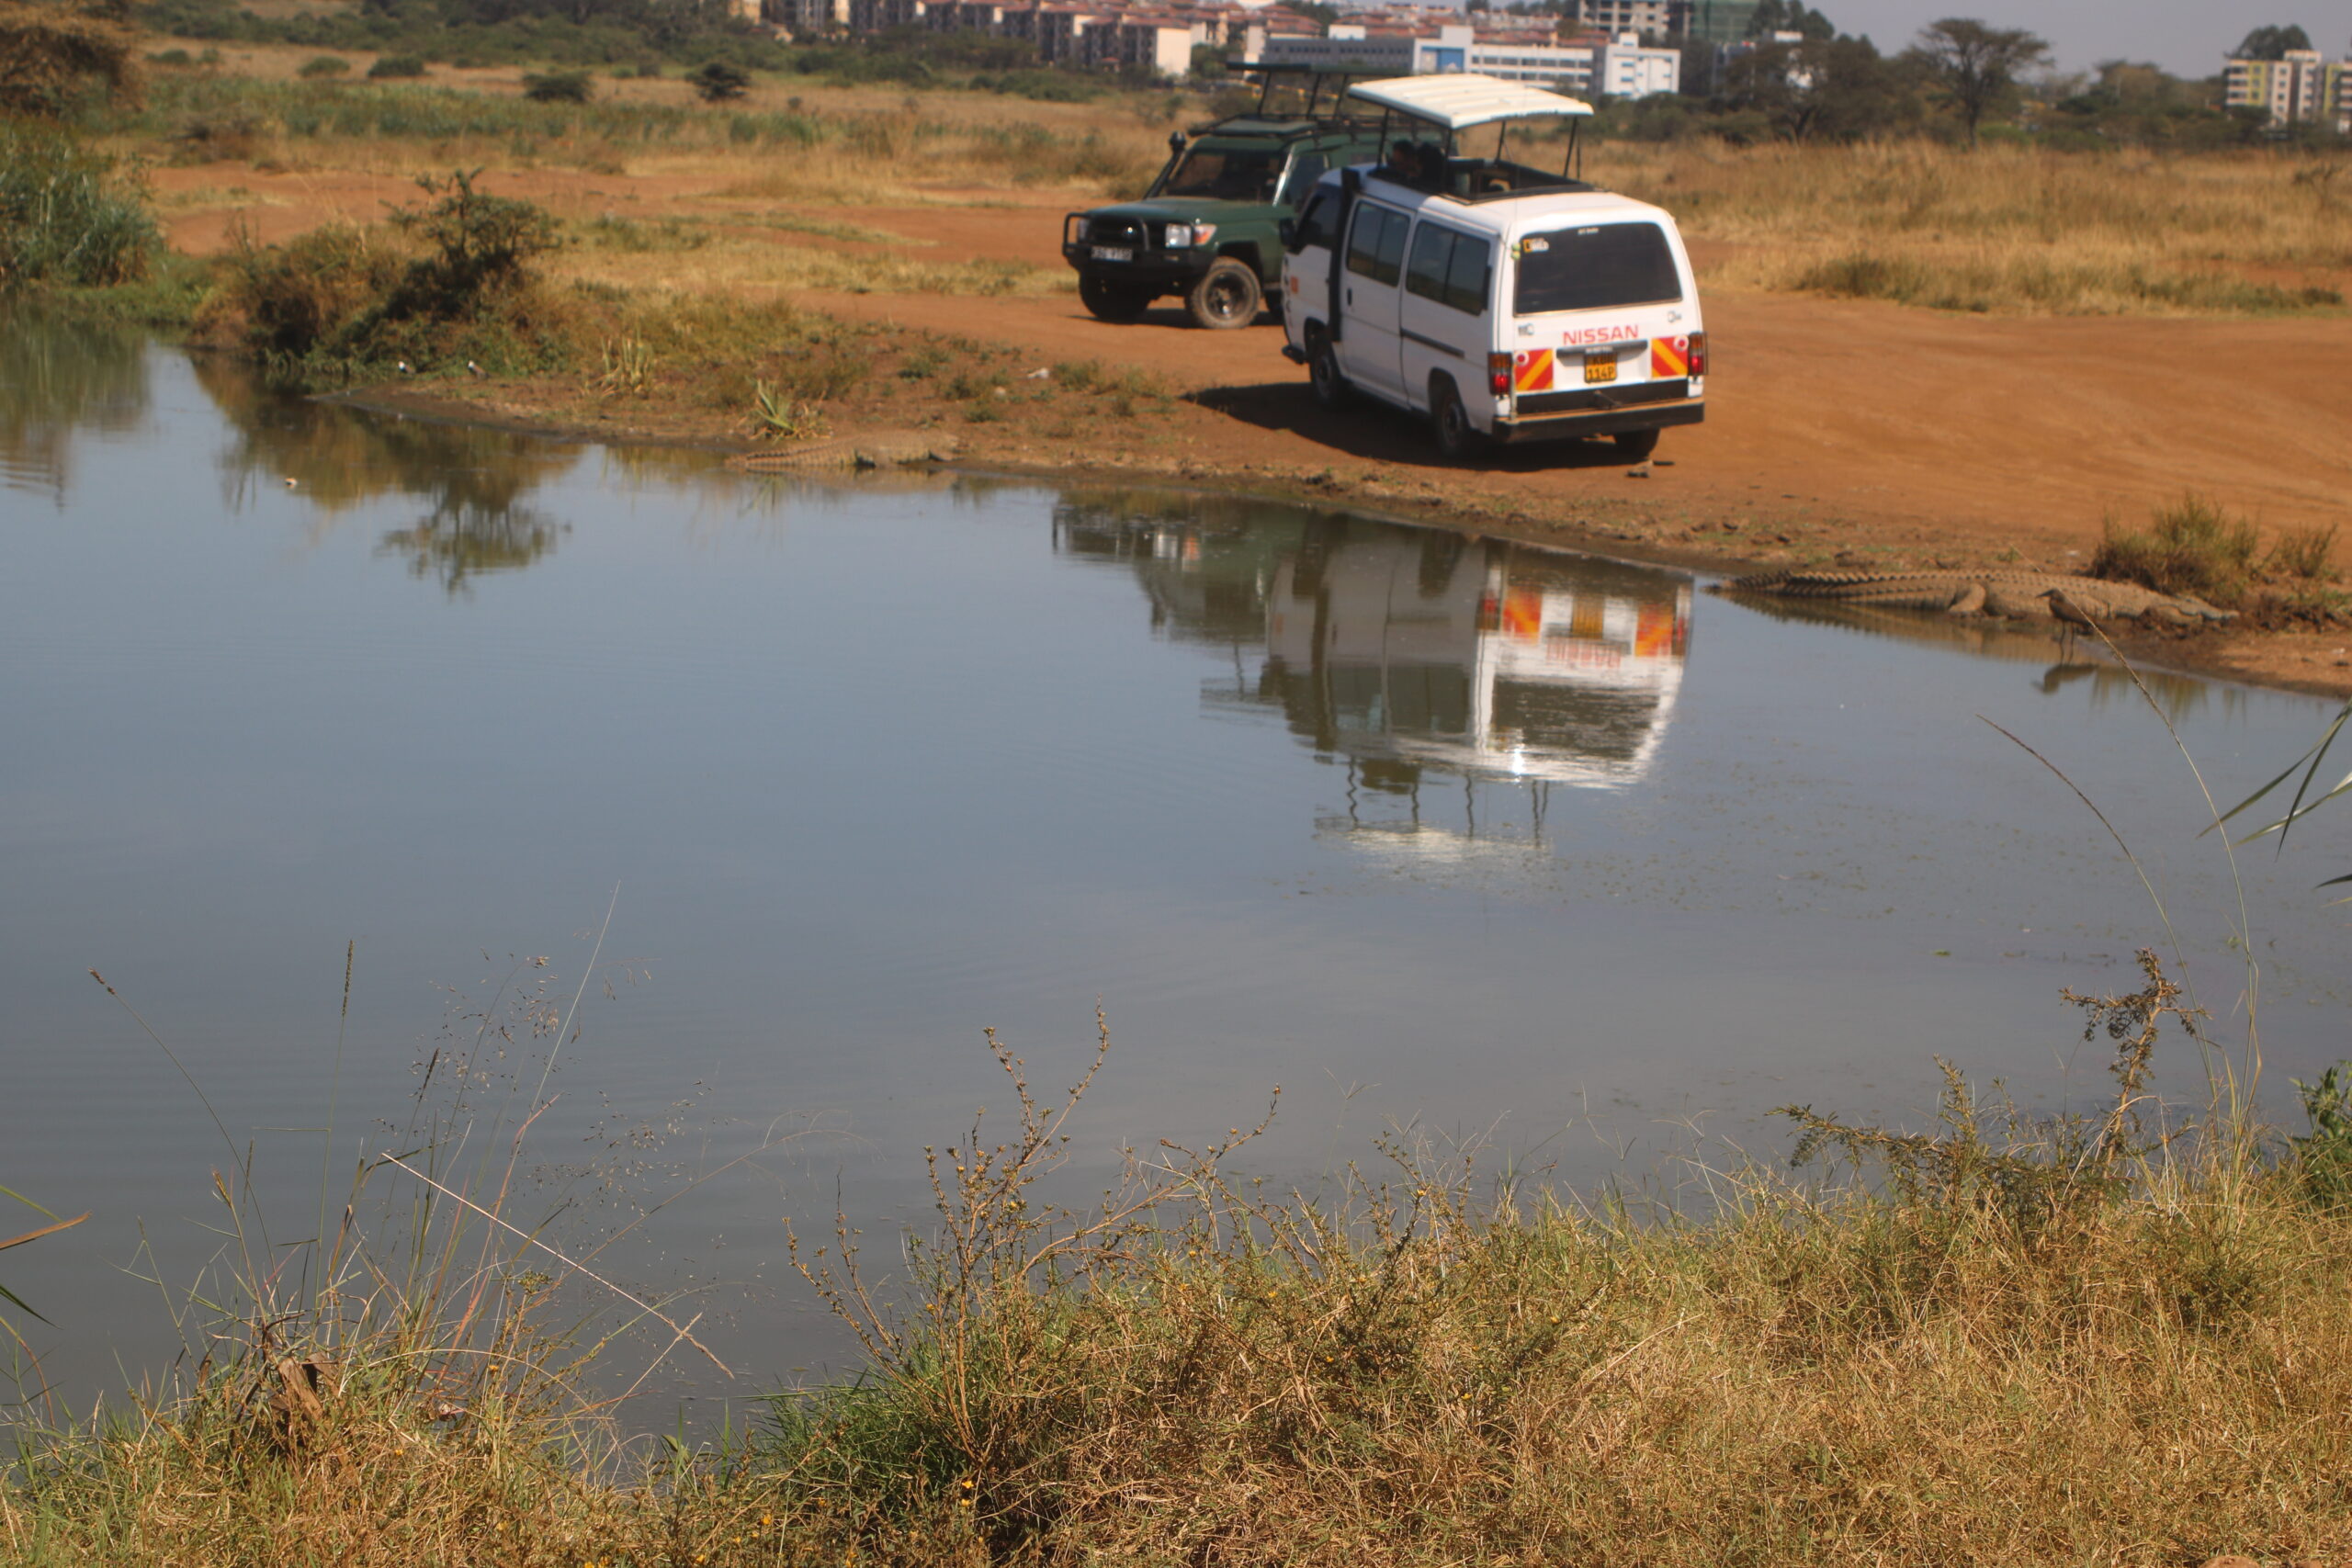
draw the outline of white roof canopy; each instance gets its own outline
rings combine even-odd
[[[1358,83],[1350,87],[1348,96],[1457,131],[1491,121],[1523,118],[1589,116],[1594,111],[1589,103],[1545,90],[1482,74],[1442,73]]]

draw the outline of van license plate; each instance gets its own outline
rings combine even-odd
[[[1125,263],[1134,260],[1134,254],[1131,248],[1122,247],[1094,246],[1091,250],[1091,260]]]
[[[1584,379],[1587,384],[1611,382],[1617,380],[1617,358],[1613,352],[1589,354],[1584,361]]]

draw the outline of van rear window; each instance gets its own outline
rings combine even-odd
[[[1662,230],[1657,223],[1637,222],[1579,227],[1526,237],[1519,243],[1515,308],[1521,315],[1640,305],[1679,299],[1681,292],[1678,273]]]

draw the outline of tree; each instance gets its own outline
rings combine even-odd
[[[1819,9],[1808,10],[1803,0],[1759,0],[1747,28],[1747,37],[1767,39],[1778,32],[1795,32],[1811,40],[1829,40],[1838,35],[1834,25]]]
[[[686,75],[685,79],[706,102],[714,104],[742,97],[750,88],[752,79],[747,72],[723,62],[712,61]]]
[[[1944,18],[1923,29],[1913,51],[1928,70],[1944,99],[1961,114],[1971,147],[1975,146],[1980,120],[2014,94],[2018,73],[2049,59],[2047,42],[2028,30],[1996,28],[1976,18]]]
[[[1777,134],[1792,141],[1849,140],[1892,130],[1905,118],[1911,100],[1901,73],[1865,39],[1841,38],[1768,44],[1734,59],[1727,69],[1722,102],[1726,108],[1761,113]]]
[[[2263,26],[2253,28],[2233,54],[2233,58],[2272,61],[2281,60],[2289,50],[2306,51],[2312,48],[2308,35],[2300,25],[2290,24],[2282,26]]]
[[[527,74],[523,78],[525,96],[532,101],[585,103],[591,100],[594,89],[591,77],[586,71],[569,71],[540,74]]]

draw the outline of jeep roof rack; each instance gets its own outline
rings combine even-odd
[[[1236,58],[1226,61],[1229,70],[1259,76],[1259,103],[1249,118],[1333,120],[1353,118],[1345,106],[1350,86],[1362,73],[1360,68],[1313,63],[1272,62]],[[1288,109],[1273,102],[1278,90],[1304,95],[1304,107]]]

